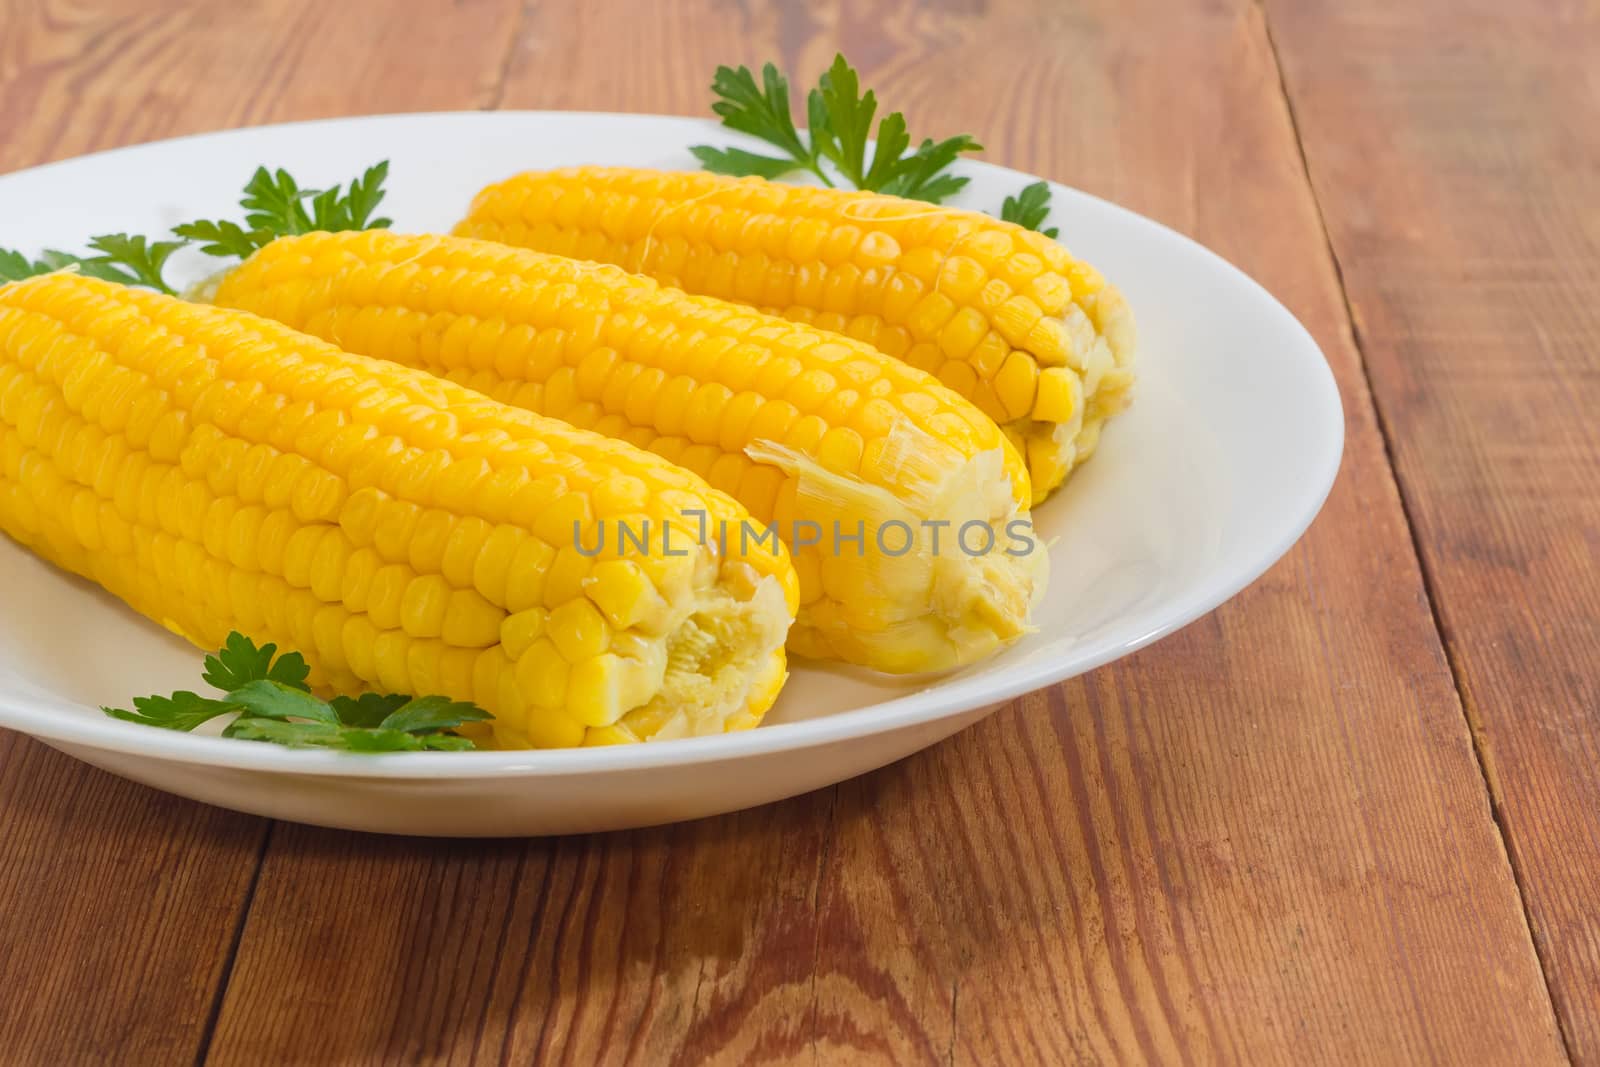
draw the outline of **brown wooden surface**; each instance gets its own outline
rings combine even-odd
[[[1018,704],[935,749],[859,780],[760,810],[656,831],[480,844],[373,838],[251,820],[163,797],[77,765],[26,739],[0,736],[0,1063],[123,1062],[939,1062],[1538,1063],[1600,1059],[1595,900],[1596,441],[1583,401],[1595,398],[1596,289],[1594,17],[1579,4],[1455,17],[1455,5],[1403,16],[1372,0],[1342,5],[1090,0],[796,4],[503,2],[178,4],[0,0],[0,169],[190,130],[331,114],[490,105],[703,113],[715,63],[775,58],[806,80],[841,46],[917,130],[977,132],[996,159],[1106,195],[1199,238],[1259,278],[1310,326],[1336,369],[1349,417],[1346,464],[1322,517],[1290,556],[1224,609],[1141,654]]]
[[[1535,19],[1517,5],[1428,0],[1401,10],[1379,0],[1333,5],[1285,3],[1271,8],[1314,182],[1337,256],[1446,640],[1508,839],[1542,960],[1570,1051],[1585,1062],[1600,1062],[1600,569],[1600,84],[1600,6],[1549,3]],[[1381,127],[1360,118],[1386,116]]]

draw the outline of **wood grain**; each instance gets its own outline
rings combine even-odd
[[[223,0],[0,0],[0,130],[0,171],[119,145],[201,131],[342,114],[493,106],[518,6],[516,0],[455,0],[433,18],[402,17],[396,6],[380,0],[269,0],[244,4]]]
[[[1452,658],[1521,878],[1539,947],[1573,1056],[1600,1064],[1600,829],[1600,452],[1600,166],[1600,9],[1580,3],[1512,7],[1434,2],[1399,5],[1360,0],[1340,5],[1271,5],[1310,165],[1337,254]],[[1386,116],[1380,129],[1362,116]]]
[[[1560,1038],[1427,600],[1295,141],[1260,10],[1243,0],[1187,6],[1102,1],[728,6],[699,0],[643,5],[534,5],[524,14],[505,73],[503,105],[699,112],[713,65],[775,57],[807,78],[841,45],[919,130],[980,132],[994,157],[1116,198],[1201,238],[1264,280],[1312,329],[1329,353],[1347,400],[1349,443],[1344,472],[1317,527],[1292,555],[1238,600],[1155,648],[1052,692],[1035,695],[935,750],[832,790],[722,819],[624,835],[483,845],[384,840],[284,827],[270,847],[210,1051],[215,1062],[779,1062],[1561,1062]]]
[[[170,798],[113,778],[14,735],[0,732],[0,990],[0,1061],[8,1065],[87,1063],[166,1064],[192,1061],[206,1043],[268,823]],[[0,171],[138,141],[196,131],[352,111],[480,106],[492,103],[516,11],[516,3],[466,0],[435,26],[393,17],[382,0],[330,4],[293,0],[248,4],[0,0]],[[455,63],[425,63],[434,48],[447,49]]]
[[[191,1061],[206,1036],[217,991],[260,857],[266,822],[165,796],[89,769],[39,744],[0,731],[0,989],[0,1062],[19,1065],[85,1062],[166,1063]]]

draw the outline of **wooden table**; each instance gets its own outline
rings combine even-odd
[[[1301,545],[1242,596],[1158,646],[1011,708],[922,756],[816,794],[713,821],[599,837],[481,843],[382,839],[273,823],[176,800],[90,770],[16,735],[0,734],[0,1063],[70,1063],[727,1062],[1600,1063],[1600,429],[1600,15],[1592,3],[1431,0],[936,0],[852,4],[473,0],[408,6],[372,0],[177,3],[173,0],[0,0],[0,170],[169,135],[307,117],[447,108],[582,108],[705,114],[715,64],[773,59],[808,81],[841,47],[918,131],[978,133],[991,158],[1105,195],[1194,236],[1251,272],[1308,324],[1334,365],[1349,419],[1345,466],[1323,514]]]

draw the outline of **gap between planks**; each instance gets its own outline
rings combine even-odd
[[[1418,564],[1431,621],[1451,673],[1462,718],[1466,726],[1503,856],[1512,874],[1528,940],[1539,963],[1541,980],[1569,1063],[1573,1061],[1572,1043],[1566,1022],[1556,1010],[1550,984],[1548,963],[1533,933],[1524,875],[1509,846],[1509,833],[1489,769],[1480,731],[1472,720],[1457,652],[1446,637],[1438,603],[1435,577],[1420,543],[1413,498],[1396,465],[1393,431],[1383,405],[1371,381],[1365,346],[1351,303],[1342,266],[1332,240],[1321,199],[1312,177],[1300,125],[1269,14],[1261,0],[1250,1],[1260,19],[1302,174],[1312,202],[1327,259],[1331,266],[1351,343],[1357,355],[1386,460],[1395,483],[1413,555]],[[208,1061],[259,884],[278,824],[276,820],[268,822],[243,899],[196,1051],[194,1063],[199,1067]],[[514,58],[529,17],[533,0],[524,0],[518,6],[496,74],[480,110],[493,112],[501,107]],[[833,828],[830,805],[829,828],[824,838],[815,891],[820,904]],[[953,1062],[957,1042],[955,1011],[960,982],[951,989],[951,1036],[946,1062]],[[838,786],[829,786],[836,804]]]
[[[278,824],[278,820],[270,820],[264,833],[238,914],[193,1060],[195,1067],[201,1067],[209,1061],[212,1044],[219,1024],[246,929],[254,904],[258,887]],[[518,6],[503,53],[496,65],[496,75],[480,110],[497,111],[502,101],[512,62],[527,20],[532,0],[524,0]],[[520,880],[521,867],[519,863],[517,876]]]
[[[1423,549],[1414,514],[1415,502],[1397,463],[1393,429],[1369,369],[1365,344],[1351,303],[1345,277],[1310,168],[1298,116],[1264,0],[1250,0],[1261,21],[1276,75],[1280,96],[1287,115],[1301,169],[1312,202],[1327,258],[1332,268],[1351,343],[1355,351],[1387,463],[1395,485],[1412,552],[1419,569],[1431,622],[1450,671],[1458,704],[1484,788],[1489,811],[1504,858],[1513,878],[1526,935],[1538,963],[1544,990],[1568,1063],[1576,1063],[1568,1024],[1556,1007],[1550,980],[1550,966],[1532,930],[1533,919],[1525,885],[1525,875],[1510,846],[1509,831],[1489,767],[1481,730],[1473,720],[1465,687],[1464,673],[1454,645],[1448,640],[1439,605],[1435,574]]]
[[[245,929],[251,912],[267,856],[278,822],[274,819],[268,823],[256,854],[254,867],[240,903],[238,914],[222,964],[217,983],[196,1050],[194,1064],[199,1067],[207,1062],[215,1032],[218,1026],[241,946]]]

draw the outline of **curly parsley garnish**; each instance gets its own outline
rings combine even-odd
[[[472,750],[474,742],[450,732],[465,723],[485,721],[492,717],[476,705],[440,696],[414,697],[368,693],[355,698],[339,696],[327,702],[311,693],[306,681],[310,668],[298,651],[278,655],[275,644],[257,645],[241,633],[230,633],[222,650],[205,658],[202,679],[224,694],[219,698],[202,696],[189,691],[133,699],[134,711],[105,707],[103,713],[128,722],[186,732],[230,713],[238,716],[224,728],[222,736],[299,747],[319,747],[361,752]]]

